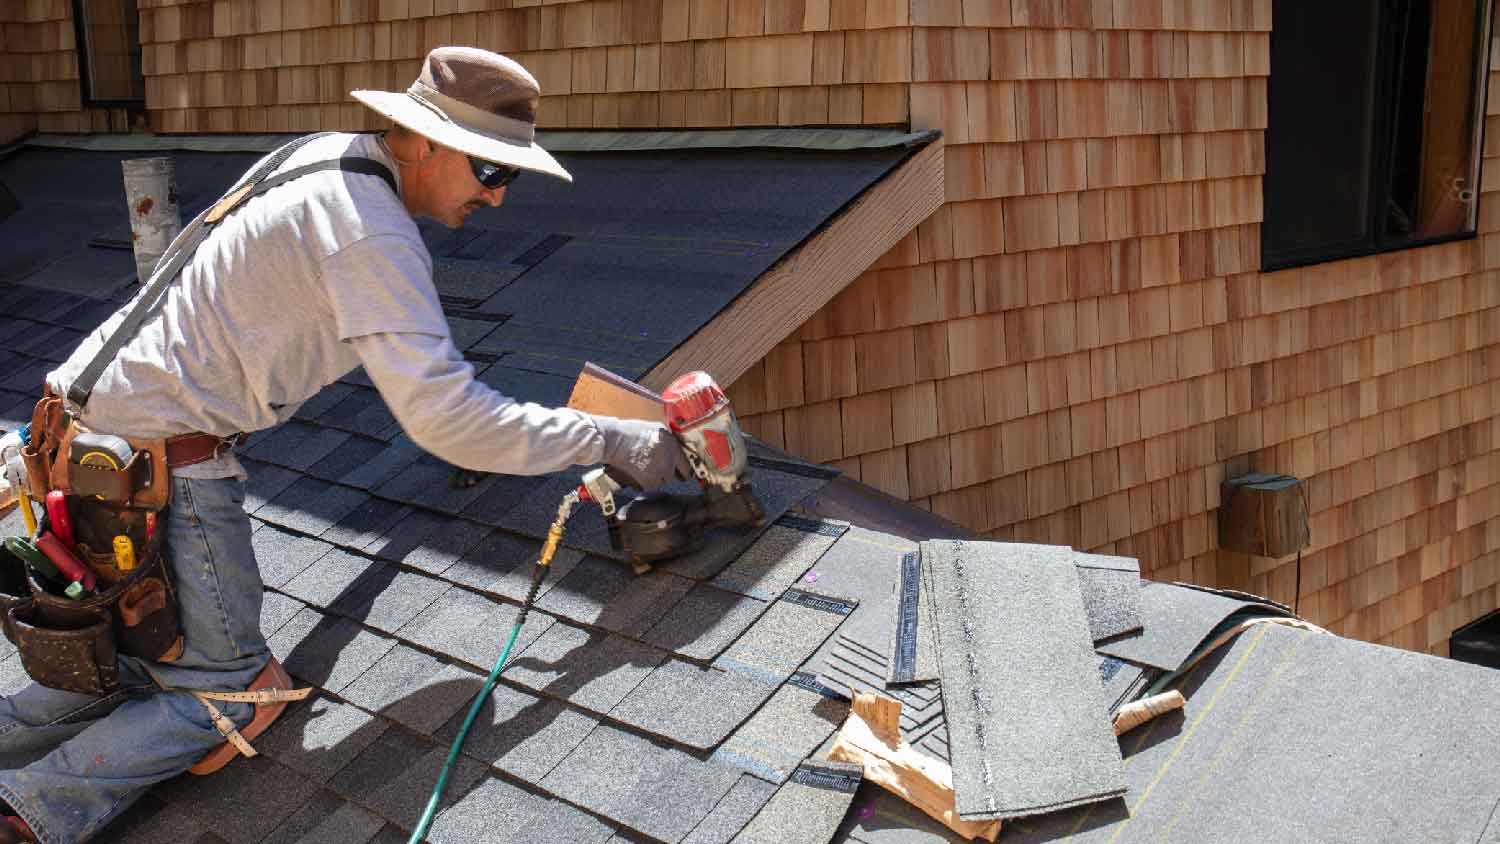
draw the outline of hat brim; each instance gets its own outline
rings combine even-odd
[[[541,173],[572,182],[572,176],[547,151],[533,141],[528,145],[509,142],[472,131],[457,123],[445,119],[407,94],[372,90],[355,90],[350,94],[366,106],[397,123],[438,143],[483,160]]]

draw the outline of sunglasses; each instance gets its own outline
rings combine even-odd
[[[521,173],[521,169],[496,164],[476,158],[468,155],[468,160],[475,177],[484,188],[492,190],[506,186],[515,180]]]

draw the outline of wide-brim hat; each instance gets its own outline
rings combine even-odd
[[[535,142],[535,127],[540,88],[534,77],[520,63],[499,54],[472,47],[438,47],[428,54],[418,77],[405,92],[357,90],[350,93],[360,102],[393,121],[440,144],[485,161],[543,173],[572,182],[572,176],[550,154]]]

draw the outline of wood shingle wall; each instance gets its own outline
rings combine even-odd
[[[70,0],[5,0],[0,3],[0,145],[36,131],[65,133],[123,131],[128,127],[123,109],[82,108],[74,24]]]
[[[517,58],[536,75],[543,89],[541,124],[553,128],[905,123],[912,51],[907,0],[587,0],[559,3],[460,0],[140,0],[143,61],[152,125],[159,131],[295,131],[376,128],[380,121],[346,96],[355,88],[403,89],[416,75],[426,51],[441,44],[479,45]]]
[[[997,538],[1049,541],[1139,557],[1150,576],[1244,588],[1297,604],[1304,615],[1343,634],[1444,653],[1452,629],[1496,607],[1500,556],[1500,474],[1493,409],[1500,406],[1500,208],[1500,126],[1489,126],[1479,239],[1275,273],[1258,272],[1271,0],[313,0],[139,0],[149,116],[155,131],[295,131],[378,126],[347,90],[406,86],[431,46],[467,43],[509,53],[532,70],[543,84],[542,123],[552,128],[907,123],[944,130],[948,204],[732,386],[737,409],[752,432]],[[1221,480],[1254,469],[1306,478],[1314,543],[1298,564],[1218,551],[1214,518]],[[17,106],[11,27],[25,26],[27,80],[72,81],[71,32],[63,0],[4,4],[6,51],[7,120],[58,121],[55,103],[76,108],[76,81],[48,88],[47,108]]]
[[[1138,557],[1151,577],[1242,588],[1298,605],[1303,615],[1342,634],[1445,654],[1452,629],[1495,608],[1500,570],[1500,437],[1491,413],[1500,400],[1500,200],[1500,162],[1486,160],[1480,239],[1271,273],[1258,272],[1270,18],[1270,0],[960,3],[913,3],[912,124],[945,132],[948,204],[737,383],[732,394],[747,429],[995,538],[1061,543]],[[1217,550],[1215,513],[1222,479],[1249,471],[1291,473],[1307,480],[1313,544],[1302,557],[1299,600],[1296,558],[1266,559]],[[1491,117],[1485,156],[1500,156],[1500,128]]]

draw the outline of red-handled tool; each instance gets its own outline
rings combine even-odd
[[[54,533],[44,532],[36,538],[34,544],[60,571],[67,580],[80,583],[85,591],[93,591],[96,587],[96,580],[92,569],[81,561]]]
[[[65,493],[60,490],[52,490],[46,494],[45,504],[51,531],[68,547],[75,546],[76,540],[72,526]]]

